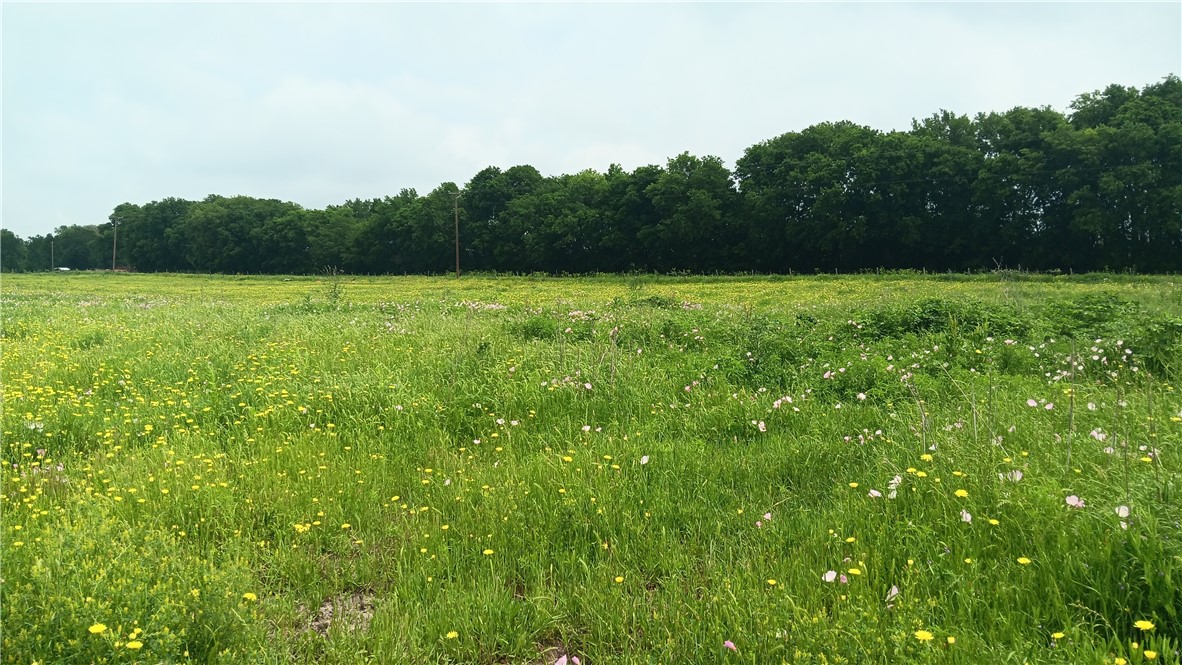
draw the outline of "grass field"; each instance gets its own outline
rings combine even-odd
[[[1182,284],[1177,278],[887,275],[765,278],[292,278],[74,274],[3,276],[3,486],[0,662],[453,663],[716,663],[1179,663],[1181,598]]]

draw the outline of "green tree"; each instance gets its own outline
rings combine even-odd
[[[652,267],[659,270],[715,271],[742,268],[745,234],[737,214],[739,199],[732,176],[718,157],[697,158],[686,152],[668,161],[665,168],[645,190],[656,214],[657,222],[640,230],[638,237]]]
[[[1067,233],[1060,221],[1066,201],[1053,179],[1053,174],[1063,162],[1063,155],[1048,155],[1048,137],[1069,128],[1066,117],[1050,108],[1036,109],[1017,107],[1004,113],[980,114],[976,119],[978,142],[982,155],[982,165],[973,187],[973,201],[977,214],[980,262],[1015,268],[1057,267],[1047,248]]]
[[[969,117],[942,111],[914,124],[910,134],[916,141],[912,146],[919,162],[910,170],[893,177],[903,181],[910,200],[908,211],[909,218],[918,223],[918,236],[911,252],[891,267],[923,267],[940,270],[990,267],[987,260],[978,255],[978,249],[985,238],[975,230],[979,227],[979,212],[973,204],[973,186],[983,164],[983,156],[978,146],[976,125]]]
[[[118,251],[120,259],[136,270],[150,272],[179,270],[186,267],[184,247],[180,246],[180,236],[174,231],[195,203],[182,199],[170,197],[140,206],[129,203],[118,205],[110,217],[110,221],[118,225]]]
[[[601,209],[601,199],[605,188],[603,176],[591,169],[576,174],[549,178],[534,191],[511,200],[502,215],[505,242],[497,248],[496,259],[499,265],[517,264],[515,270],[577,273],[594,271],[598,244],[596,240],[606,221]]]
[[[1072,113],[1070,117],[1071,124],[1077,129],[1083,129],[1108,124],[1124,104],[1136,98],[1139,94],[1136,88],[1112,84],[1103,89],[1079,95],[1071,104]]]
[[[403,273],[407,268],[407,261],[401,253],[411,249],[409,225],[403,211],[415,205],[420,197],[414,189],[403,189],[397,196],[371,201],[350,201],[346,205],[356,221],[356,229],[351,241],[348,264],[352,270],[374,274]]]
[[[264,218],[259,224],[252,229],[252,244],[260,248],[265,248],[258,263],[258,271],[274,274],[307,274],[313,272],[313,263],[310,255],[309,226],[313,223],[310,218],[324,214],[320,211],[308,211],[301,209],[293,209],[282,215]]]
[[[356,245],[356,238],[360,231],[361,225],[354,213],[353,209],[347,206],[330,206],[322,211],[307,211],[306,239],[307,245],[307,257],[313,270],[321,271],[330,268],[335,268],[340,270],[355,271],[358,262],[354,256],[353,249]]]
[[[59,227],[53,232],[54,258],[57,267],[65,267],[75,270],[91,270],[103,268],[103,239],[96,225],[72,225]],[[106,256],[109,262],[109,247]],[[106,268],[110,267],[108,262]]]
[[[604,176],[605,184],[603,207],[606,223],[599,241],[599,253],[602,270],[611,271],[649,270],[656,269],[641,240],[642,232],[658,226],[661,216],[647,192],[661,177],[664,168],[656,165],[641,166],[629,173],[620,166],[613,164]]]
[[[901,268],[924,264],[943,252],[931,252],[931,246],[939,247],[943,235],[941,211],[937,202],[942,199],[938,183],[931,172],[935,161],[934,155],[945,145],[943,137],[919,135],[913,131],[877,135],[865,142],[851,160],[851,171],[858,176],[846,192],[847,208],[856,205],[865,221],[856,242],[848,242],[846,262],[862,268]]]
[[[800,132],[791,132],[749,148],[736,165],[736,175],[752,216],[752,247],[756,248],[755,263],[767,271],[850,269],[865,267],[857,261],[867,237],[868,221],[866,214],[867,176],[857,170],[856,157],[870,148],[879,135],[876,130],[843,121],[812,126]]]
[[[513,270],[513,257],[523,249],[519,239],[507,232],[502,217],[509,204],[515,199],[532,194],[542,187],[546,181],[534,167],[527,165],[519,165],[502,172],[498,167],[490,166],[477,173],[464,188],[461,203],[462,249],[465,263],[473,269],[490,269]]]
[[[1078,185],[1092,196],[1088,200],[1096,210],[1097,222],[1089,226],[1098,229],[1109,266],[1147,271],[1165,271],[1177,268],[1182,251],[1182,102],[1182,85],[1175,76],[1146,90],[1144,94],[1130,97],[1104,124],[1094,128],[1094,134],[1086,144],[1087,155],[1097,158],[1101,168]]]
[[[27,258],[27,243],[8,229],[0,229],[0,271],[9,272],[22,272],[29,269]]]
[[[388,272],[420,274],[427,273],[442,273],[454,269],[454,214],[455,198],[460,189],[453,183],[448,182],[441,185],[424,197],[417,197],[393,211],[390,227],[394,237],[387,260]]]
[[[47,271],[55,264],[52,243],[52,234],[30,236],[26,242],[26,266],[29,271]]]
[[[299,209],[297,205],[272,199],[258,199],[242,196],[229,198],[213,195],[190,207],[185,216],[171,232],[173,239],[182,244],[187,262],[194,270],[227,273],[250,273],[264,271],[264,266],[282,261],[275,256],[282,250],[282,245],[268,243],[267,222]]]
[[[718,158],[680,154],[661,165],[545,177],[530,165],[483,168],[461,189],[446,182],[424,197],[411,189],[383,199],[357,200],[315,211],[282,201],[212,195],[199,203],[170,198],[142,205],[120,204],[103,226],[60,228],[54,236],[58,265],[82,268],[110,266],[112,233],[118,229],[121,260],[143,271],[193,269],[223,272],[308,272],[328,266],[369,273],[438,273],[454,269],[457,200],[462,264],[466,270],[578,272],[644,270],[728,271],[857,270],[876,268],[978,269],[998,266],[1069,270],[1122,269],[1165,271],[1182,269],[1182,81],[1171,75],[1140,90],[1115,84],[1077,97],[1069,117],[1050,108],[1018,108],[968,117],[943,110],[913,122],[909,131],[881,132],[846,121],[821,123],[750,146],[730,173]],[[29,238],[22,263],[32,269],[49,267],[50,236]],[[6,238],[9,270],[21,264],[13,238]]]

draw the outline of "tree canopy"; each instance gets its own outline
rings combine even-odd
[[[546,176],[530,165],[484,168],[463,186],[445,182],[424,196],[410,188],[379,200],[352,200],[320,211],[273,199],[211,195],[200,201],[167,198],[142,204],[121,203],[102,224],[60,226],[51,234],[24,239],[0,230],[0,266],[3,270],[94,269],[117,265],[141,271],[186,271],[236,273],[308,273],[330,267],[353,273],[443,273],[454,267],[454,223],[458,207],[461,263],[465,270],[567,273],[635,271],[735,272],[846,271],[877,269],[981,270],[1003,267],[1032,269],[1170,271],[1182,270],[1182,81],[1173,75],[1141,89],[1116,85],[1078,96],[1066,115],[1048,107],[959,115],[943,110],[913,122],[910,130],[884,132],[846,121],[821,123],[750,146],[730,171],[718,157],[681,153],[663,164]]]

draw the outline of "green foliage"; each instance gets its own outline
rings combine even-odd
[[[242,596],[258,590],[243,561],[212,561],[181,546],[177,535],[135,523],[133,515],[97,502],[72,508],[68,517],[43,516],[36,525],[38,542],[23,542],[20,530],[6,538],[5,583],[0,589],[0,605],[3,609],[4,652],[34,661],[115,663],[183,657],[196,662],[256,662],[248,655],[260,649],[265,635],[255,603]],[[45,552],[68,553],[68,557],[45,557]],[[68,476],[68,471],[47,473]],[[134,503],[134,494],[125,498]]]
[[[302,278],[70,274],[5,276],[0,536],[4,539],[0,658],[16,662],[537,663],[570,654],[590,663],[697,662],[1144,662],[1147,649],[1171,663],[1179,636],[1178,445],[1182,414],[1176,383],[1182,292],[1173,278],[921,275],[784,278],[383,278],[351,277],[333,298],[332,275]]]
[[[1139,359],[1147,370],[1164,377],[1168,377],[1176,381],[1182,378],[1182,318],[1175,316],[1169,317],[1156,317],[1141,319],[1133,329],[1129,331],[1128,340],[1129,347],[1137,350]]]
[[[1049,303],[1045,309],[1048,331],[1056,335],[1078,335],[1085,339],[1105,334],[1111,331],[1113,327],[1142,316],[1141,308],[1135,303],[1110,293],[1090,293],[1068,300],[1057,300]]]
[[[28,269],[28,252],[26,244],[8,229],[0,229],[0,270],[10,272],[20,272]]]
[[[559,331],[558,322],[554,317],[537,314],[529,316],[511,326],[514,332],[526,341],[552,341],[558,338]]]
[[[648,307],[656,309],[670,310],[679,309],[682,304],[672,297],[658,294],[634,297],[626,301],[630,305],[638,307]]]
[[[438,274],[455,269],[457,246],[465,272],[580,274],[645,271],[667,274],[845,272],[873,270],[998,271],[1021,281],[1025,270],[1171,272],[1182,271],[1182,80],[1173,74],[1140,90],[1116,85],[1077,97],[1069,116],[1048,107],[981,113],[972,118],[943,110],[912,122],[911,130],[883,132],[847,121],[824,122],[751,145],[730,171],[718,157],[684,154],[628,172],[619,166],[544,177],[534,166],[486,167],[461,188],[449,181],[422,197],[412,188],[378,200],[354,200],[318,211],[275,200],[211,195],[200,202],[169,198],[140,205],[125,203],[116,206],[106,225],[60,227],[53,236],[22,239],[0,233],[0,260],[5,271],[44,270],[53,265],[87,270],[109,267],[116,233],[120,237],[118,263],[144,272],[181,271],[231,273],[312,274],[329,264],[351,274]]]
[[[1003,304],[966,300],[950,300],[943,297],[927,298],[905,306],[882,307],[870,310],[857,319],[863,325],[861,331],[872,338],[901,337],[907,335],[923,335],[937,333],[971,334],[979,338],[991,335],[1025,337],[1034,326],[1028,317]]]

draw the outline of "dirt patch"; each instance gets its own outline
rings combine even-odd
[[[566,646],[560,641],[555,639],[536,644],[540,655],[537,659],[529,661],[530,665],[555,665],[566,653]],[[568,665],[573,662],[568,659]]]
[[[313,631],[325,637],[330,628],[335,626],[348,632],[363,631],[367,630],[372,620],[374,595],[357,591],[347,596],[342,595],[328,598],[324,600],[308,623],[306,630]],[[307,609],[301,605],[300,614],[307,614]]]

